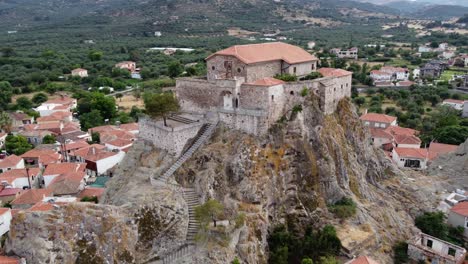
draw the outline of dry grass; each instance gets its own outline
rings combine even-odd
[[[116,99],[116,102],[119,108],[120,109],[126,112],[128,112],[131,110],[132,106],[136,106],[139,108],[144,108],[144,103],[142,98],[137,99],[137,98],[132,95],[124,95],[122,98]]]
[[[32,99],[34,95],[41,92],[40,90],[39,92],[35,92],[24,94],[14,95],[12,98],[12,102],[15,103],[16,103],[16,100],[20,97],[26,97],[30,99]],[[42,92],[43,93],[45,93],[48,97],[50,99],[54,99],[59,98],[61,94],[66,94],[64,95],[72,96],[69,94],[64,92],[58,93],[54,93],[56,94],[51,95],[45,92]]]

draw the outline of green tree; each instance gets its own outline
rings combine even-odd
[[[38,105],[42,103],[47,101],[48,100],[48,96],[44,93],[40,92],[42,93],[38,93],[33,96],[32,101],[34,104]]]
[[[168,64],[168,75],[172,78],[174,78],[180,75],[184,70],[184,69],[180,62],[178,61],[173,61]]]
[[[115,97],[118,99],[119,99],[120,103],[122,101],[123,95],[122,93],[118,93],[114,95],[116,96]]]
[[[86,94],[83,98],[78,100],[77,110],[80,115],[91,112],[93,110],[99,110],[100,114],[103,119],[110,119],[114,117],[117,111],[116,108],[115,98],[111,96],[107,96],[102,93],[96,92]],[[103,122],[103,120],[100,121]]]
[[[88,53],[88,58],[92,61],[98,61],[102,59],[103,55],[103,53],[102,52],[93,50]]]
[[[239,257],[235,257],[235,259],[230,263],[233,264],[240,264],[240,262],[238,258]]]
[[[5,81],[0,81],[0,110],[4,110],[8,108],[8,104],[12,103],[11,102],[13,91],[13,89],[9,82]]]
[[[331,256],[324,256],[326,257],[321,257],[320,260],[320,264],[339,264],[339,263],[336,259],[335,257]]]
[[[30,99],[25,96],[20,96],[16,101],[16,105],[18,109],[31,109],[33,106],[33,104]]]
[[[100,134],[97,132],[92,132],[91,134],[92,142],[98,144],[100,144]]]
[[[427,212],[415,218],[415,224],[422,232],[427,234],[438,238],[443,240],[447,240],[448,234],[448,227],[445,223],[445,216],[443,212],[439,211],[435,212]]]
[[[42,143],[45,144],[54,144],[56,141],[56,139],[54,135],[46,135],[43,139]]]
[[[354,97],[354,102],[360,107],[365,103],[366,99],[363,97],[356,97],[355,99]]]
[[[450,126],[442,127],[437,129],[432,133],[433,139],[434,139],[441,143],[458,145],[463,143],[468,137],[468,127],[456,125],[452,125],[454,126]]]
[[[17,155],[21,155],[28,151],[32,149],[33,147],[32,145],[28,143],[27,139],[23,136],[19,135],[17,136],[16,136],[11,135],[7,136],[5,144],[6,150],[8,153]]]
[[[209,222],[213,221],[214,227],[216,227],[216,223],[217,219],[224,209],[223,205],[217,201],[213,199],[210,199],[202,205],[196,207],[195,210],[195,216],[198,221],[204,226],[208,226]]]
[[[177,100],[172,93],[145,93],[144,97],[144,101],[146,112],[150,117],[157,118],[162,117],[164,121],[164,125],[167,126],[166,119],[167,114],[171,112],[175,112],[179,110],[179,105]]]
[[[14,49],[10,47],[5,47],[1,49],[0,52],[3,55],[1,56],[7,58],[12,57],[16,55],[16,53]]]
[[[10,117],[7,112],[3,111],[1,111],[0,114],[0,130],[3,131],[8,134],[11,132],[12,126],[12,121]]]
[[[397,242],[393,248],[394,255],[393,253],[393,259],[395,264],[403,264],[408,263],[409,260],[407,252],[408,248],[408,244],[405,242]]]
[[[100,111],[96,109],[88,113],[82,114],[79,118],[82,130],[86,131],[90,128],[102,125],[104,124],[103,120],[103,116],[102,116]]]
[[[302,258],[301,264],[313,264],[313,260],[309,258],[304,258],[303,260]]]

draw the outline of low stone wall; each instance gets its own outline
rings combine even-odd
[[[239,130],[245,132],[249,134],[258,135],[266,133],[269,127],[267,118],[267,114],[263,111],[249,110],[238,109],[234,110],[229,110],[219,109],[218,112],[219,117],[219,121],[223,122],[228,127],[232,129]]]
[[[200,129],[203,125],[203,122],[201,121],[190,124],[185,125],[181,125],[173,128],[169,127],[165,127],[161,121],[156,121],[147,117],[142,117],[139,121],[139,128],[140,130],[139,137],[143,139],[151,142],[158,148],[166,150],[175,156],[179,156],[183,150],[185,145],[190,139],[195,137]]]

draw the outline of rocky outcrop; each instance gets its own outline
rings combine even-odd
[[[354,253],[367,253],[384,263],[391,263],[391,247],[395,241],[409,238],[413,231],[413,216],[422,211],[433,207],[436,202],[425,195],[435,191],[429,187],[419,193],[414,191],[420,189],[390,162],[381,150],[375,149],[370,143],[370,136],[361,124],[353,106],[348,100],[341,101],[336,114],[323,116],[319,108],[318,99],[310,95],[301,112],[296,114],[288,121],[280,122],[263,137],[255,137],[223,128],[219,128],[210,143],[176,172],[176,178],[181,184],[194,187],[205,201],[212,198],[222,202],[226,208],[228,219],[234,219],[239,212],[246,215],[245,225],[232,232],[229,245],[213,246],[207,254],[201,253],[194,257],[193,263],[226,263],[238,256],[247,263],[266,263],[268,257],[267,246],[268,231],[278,224],[283,223],[296,232],[303,232],[305,227],[311,224],[317,227],[332,223],[336,226],[345,246]],[[337,220],[326,207],[344,197],[351,197],[358,205],[358,213],[349,220]]]
[[[188,223],[188,210],[180,188],[169,185],[155,187],[150,184],[149,178],[152,173],[157,173],[165,169],[174,158],[142,141],[135,143],[132,149],[121,163],[114,176],[107,184],[107,190],[99,204],[84,203],[72,204],[58,207],[52,210],[43,212],[22,212],[15,216],[11,225],[11,229],[6,248],[8,253],[25,257],[28,263],[143,263],[171,250],[184,242]]]

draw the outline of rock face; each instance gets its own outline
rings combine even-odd
[[[67,205],[55,210],[43,212],[21,212],[13,218],[5,251],[25,258],[28,263],[102,263],[106,260],[112,263],[135,263],[135,247],[138,240],[136,226],[129,223],[130,219],[119,208],[112,206],[105,206],[81,203]]]
[[[198,153],[177,172],[176,179],[184,185],[193,185],[205,201],[211,198],[221,201],[232,219],[238,211],[246,214],[246,224],[232,233],[229,246],[216,246],[207,253],[199,253],[194,263],[226,263],[238,256],[247,263],[267,263],[267,232],[279,223],[285,224],[291,230],[302,232],[308,224],[318,227],[334,223],[345,247],[354,253],[370,254],[383,263],[391,263],[391,247],[395,241],[408,238],[412,235],[413,220],[411,216],[432,207],[436,202],[427,198],[424,192],[432,193],[432,189],[416,192],[419,188],[409,186],[407,178],[387,159],[382,151],[374,148],[370,143],[370,137],[359,121],[353,105],[347,100],[341,100],[336,114],[324,116],[319,109],[319,100],[311,94],[302,107],[302,112],[292,115],[291,120],[279,123],[264,137],[254,137],[221,127],[208,145]],[[345,221],[336,220],[326,207],[344,197],[351,197],[358,205],[358,214]]]
[[[121,163],[114,176],[108,183],[106,192],[98,205],[87,203],[72,204],[46,212],[22,212],[15,216],[11,224],[11,229],[6,248],[8,253],[25,257],[28,263],[141,263],[169,250],[185,240],[185,234],[188,221],[188,211],[179,189],[171,186],[152,187],[149,180],[151,173],[163,170],[174,159],[163,152],[155,149],[150,145],[142,141],[135,143],[132,149]]]

